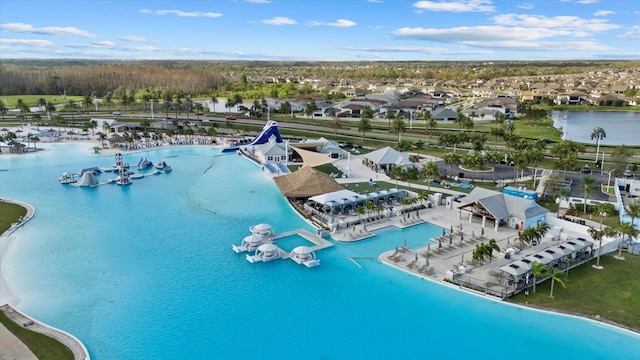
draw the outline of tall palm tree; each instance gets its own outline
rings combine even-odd
[[[587,231],[591,237],[599,243],[596,263],[592,267],[596,269],[600,269],[604,268],[600,265],[600,258],[602,250],[602,239],[605,235],[605,231],[602,229],[597,230],[592,227],[590,227]]]
[[[343,127],[342,126],[340,119],[338,118],[340,117],[334,116],[331,123],[331,127],[333,128],[334,132],[334,136],[337,136],[337,130]]]
[[[4,117],[6,113],[9,109],[8,110],[6,103],[5,105],[4,101],[0,100],[0,114],[2,121],[4,121]]]
[[[394,131],[395,132],[396,132],[398,137],[397,139],[398,143],[400,143],[402,131],[403,133],[406,129],[406,125],[404,120],[404,116],[402,113],[398,113],[396,117],[393,121],[392,127]]]
[[[460,154],[452,153],[446,153],[444,156],[444,163],[450,166],[450,171],[449,175],[451,176],[453,173],[453,165],[456,165],[460,163],[461,159],[461,158]]]
[[[388,121],[388,126],[390,130],[391,128],[391,121],[394,119],[396,119],[396,114],[395,110],[387,110],[385,117]]]
[[[537,279],[545,275],[547,271],[548,267],[548,265],[540,263],[541,262],[535,261],[534,261],[531,266],[531,271],[533,278],[533,291],[535,294],[536,290]]]
[[[215,113],[215,104],[218,103],[218,100],[215,94],[211,94],[210,97],[210,101],[211,99],[213,113]]]
[[[424,150],[425,142],[422,140],[417,140],[414,145],[417,151],[418,159],[420,156],[420,152],[423,148]]]
[[[626,222],[620,222],[618,230],[623,236],[620,242],[618,253],[614,258],[618,260],[625,260],[625,258],[622,254],[622,250],[624,243],[624,235],[628,236],[630,243],[632,242],[634,238],[638,236],[639,232],[632,223]]]
[[[564,280],[561,277],[562,271],[556,268],[552,270],[547,272],[547,274],[551,279],[551,286],[549,298],[553,299],[554,298],[553,293],[554,288],[554,284],[556,281],[562,285],[564,288],[565,286]]]
[[[365,138],[365,134],[373,129],[369,118],[362,117],[358,123],[358,131],[362,133],[362,138],[364,142]]]
[[[595,179],[591,176],[587,176],[583,178],[583,181],[579,187],[583,195],[583,211],[586,215],[587,199],[587,195],[591,194],[593,192],[594,188]]]
[[[596,150],[596,155],[595,162],[599,161],[598,160],[599,152],[600,141],[605,138],[606,138],[606,131],[601,127],[596,127],[591,134],[591,139],[594,140],[595,138],[597,147]]]

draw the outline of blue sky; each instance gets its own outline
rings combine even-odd
[[[495,60],[640,59],[640,0],[439,0],[423,1],[391,0],[248,0],[190,1],[80,0],[1,0],[0,5],[0,58],[169,59],[222,60],[347,60]]]

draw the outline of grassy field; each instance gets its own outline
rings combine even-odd
[[[537,293],[531,293],[526,297],[522,292],[508,300],[512,302],[522,304],[527,303],[532,306],[565,313],[575,314],[594,319],[599,315],[602,321],[618,324],[636,331],[640,333],[640,275],[640,257],[625,253],[626,261],[615,260],[612,255],[602,256],[600,263],[604,266],[604,270],[596,270],[591,267],[595,260],[569,271],[568,279],[564,288],[556,282],[554,289],[554,299],[549,298],[551,281],[547,281],[537,286]]]
[[[0,218],[0,234],[9,229],[12,224],[21,216],[25,216],[27,212],[25,208],[19,205],[4,202],[0,200],[0,214],[3,214]]]
[[[9,109],[13,109],[17,107],[17,100],[21,99],[27,104],[32,107],[38,106],[38,100],[42,98],[49,102],[53,104],[61,104],[70,100],[80,101],[84,98],[80,96],[67,96],[65,101],[60,95],[7,95],[0,98],[5,104]]]
[[[27,329],[15,323],[2,312],[0,312],[0,321],[4,326],[21,340],[34,354],[39,360],[73,360],[74,358],[73,354],[70,349],[58,341],[50,337]]]

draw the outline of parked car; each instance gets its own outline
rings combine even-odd
[[[539,139],[539,142],[547,144],[551,143],[551,140],[547,138],[541,138],[543,139]]]
[[[229,115],[224,118],[227,120],[236,120],[236,117],[234,116]]]
[[[591,170],[589,166],[588,165],[584,165],[581,169],[580,171],[583,173],[591,173]]]
[[[111,113],[113,114],[111,115],[116,116],[121,116],[121,113],[116,111],[115,111]]]
[[[631,170],[627,169],[623,172],[624,177],[628,178],[633,177],[633,172],[632,174]]]

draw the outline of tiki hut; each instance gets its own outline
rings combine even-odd
[[[317,195],[341,190],[344,188],[339,184],[329,175],[308,166],[305,166],[290,174],[275,177],[274,180],[284,196],[288,198],[308,198]]]

